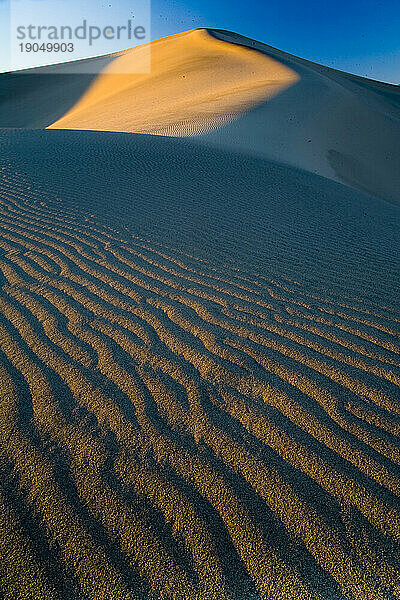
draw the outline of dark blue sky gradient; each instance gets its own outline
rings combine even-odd
[[[339,0],[335,2],[308,0],[246,0],[240,2],[236,0],[152,0],[152,39],[197,27],[214,27],[231,30],[256,39],[299,56],[336,68],[372,78],[400,84],[400,0]]]

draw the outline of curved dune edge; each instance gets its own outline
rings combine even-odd
[[[289,168],[209,149],[202,154],[187,140],[102,133],[47,131],[2,133],[0,195],[0,471],[0,589],[6,598],[101,600],[171,599],[182,600],[383,600],[400,597],[400,519],[399,310],[393,225],[399,221],[399,209],[318,177]]]
[[[230,121],[298,81],[298,75],[290,68],[255,50],[218,40],[210,35],[207,30],[193,30],[126,51],[112,61],[97,77],[89,89],[68,113],[48,127],[144,133],[180,136],[195,135],[212,130]],[[149,74],[135,74],[142,62],[146,60],[151,52],[151,70]]]

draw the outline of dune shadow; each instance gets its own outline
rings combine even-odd
[[[12,128],[43,129],[50,125],[60,118],[74,106],[96,79],[101,70],[114,60],[112,56],[95,59],[89,59],[93,72],[85,72],[85,60],[47,67],[40,67],[27,70],[0,74],[0,128]]]

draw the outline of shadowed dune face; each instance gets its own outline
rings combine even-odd
[[[202,138],[206,144],[242,151],[286,163],[343,183],[396,204],[400,203],[400,147],[398,141],[400,134],[400,87],[372,81],[328,68],[303,60],[261,43],[230,32],[212,30],[211,35],[225,42],[242,45],[266,54],[297,73],[299,78],[297,83],[277,96],[247,112],[241,118]]]
[[[386,600],[399,597],[400,491],[399,337],[398,208],[314,175],[260,159],[199,146],[185,139],[91,132],[3,132],[0,136],[1,177],[0,182],[0,532],[0,586],[5,598],[77,599],[322,600]]]
[[[0,77],[0,127],[13,128],[44,128],[53,123],[65,114],[85,92],[93,80],[93,75],[66,75],[56,74],[52,75],[26,74],[15,74]],[[67,88],[69,91],[68,95],[64,94]]]
[[[91,72],[85,72],[88,60],[76,61],[74,65],[75,73],[70,66],[66,68],[62,65],[37,68],[13,73],[0,74],[0,128],[17,128],[42,129],[52,124],[67,113],[85,93],[93,82],[96,76],[93,72],[103,70],[114,58],[106,56],[90,60],[93,66]]]

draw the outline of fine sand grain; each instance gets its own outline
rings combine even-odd
[[[131,77],[103,73],[90,82],[77,78],[71,93],[51,130],[44,114],[28,112],[19,77],[4,75],[10,95],[0,101],[4,125],[11,96],[19,99],[21,129],[2,129],[0,138],[0,599],[10,600],[400,600],[400,393],[399,212],[392,161],[383,151],[399,125],[394,90],[316,66],[276,51],[272,57],[230,33],[199,31],[154,43],[155,71],[147,79],[110,89],[109,77]],[[271,123],[282,107],[296,106],[304,121],[282,126],[280,155]],[[350,141],[349,111],[358,119],[382,124],[382,137],[372,140],[363,129]],[[308,102],[324,102],[316,81],[324,86],[326,105],[337,125],[328,131],[329,117]],[[301,139],[316,135],[319,150],[302,156]],[[67,80],[46,75],[55,94],[60,94]],[[172,136],[120,132],[115,130],[169,132]],[[176,81],[183,65],[191,85]],[[138,49],[107,61],[129,60]],[[166,103],[145,104],[159,93]],[[318,173],[329,164],[333,172],[322,178]],[[260,141],[268,130],[272,141]]]

